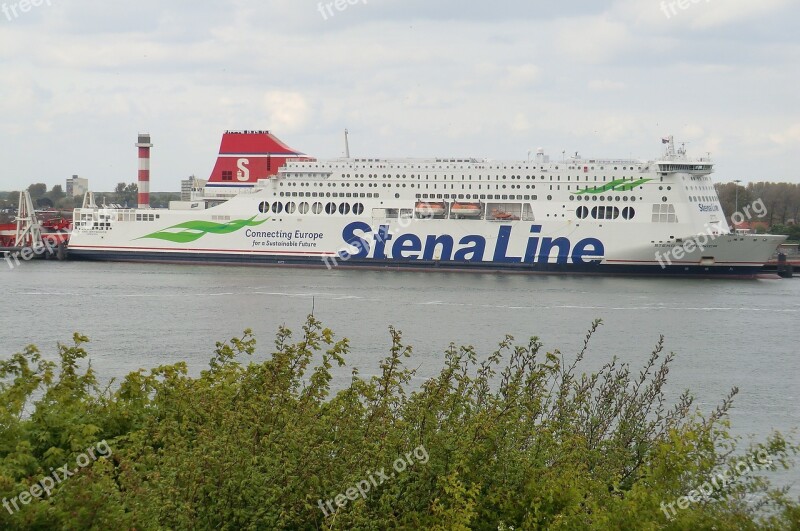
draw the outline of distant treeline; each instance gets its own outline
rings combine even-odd
[[[738,208],[742,209],[745,205],[750,204],[759,199],[763,202],[767,209],[767,215],[760,220],[766,222],[769,226],[795,224],[800,216],[800,183],[782,183],[759,182],[742,185],[735,183],[722,183],[715,185],[725,214],[728,219],[737,210],[736,199],[738,187]]]
[[[71,210],[82,205],[83,196],[68,197],[61,185],[54,185],[49,191],[45,183],[35,183],[27,187],[36,209],[48,209]],[[98,204],[115,204],[125,207],[135,208],[137,204],[138,187],[136,183],[118,183],[112,192],[95,192],[95,199]],[[12,216],[19,204],[19,191],[0,192],[0,222],[5,218]],[[166,208],[171,200],[180,200],[180,193],[166,192],[150,192],[150,198],[151,206],[155,208]]]

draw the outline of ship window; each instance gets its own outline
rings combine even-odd
[[[350,207],[349,203],[341,203],[339,206],[339,213],[343,215],[347,215],[350,211]]]
[[[278,202],[272,204],[272,212],[276,214],[282,213],[283,207],[282,203]]]
[[[222,171],[222,180],[225,181],[232,181],[232,171]]]
[[[635,215],[635,210],[631,207],[624,207],[622,211],[622,217],[627,220],[633,219]]]
[[[353,206],[353,214],[357,215],[361,215],[364,211],[364,207],[363,204],[359,203],[355,203]]]
[[[259,212],[264,213],[268,213],[269,211],[269,204],[266,202],[261,202],[258,208]]]
[[[307,214],[309,211],[309,204],[306,202],[301,202],[299,205],[299,213],[302,214]]]
[[[319,202],[314,202],[312,206],[312,212],[315,214],[320,214],[322,211],[322,204]]]
[[[581,206],[576,209],[576,214],[579,219],[585,219],[588,215],[588,208],[585,206]]]
[[[293,214],[296,210],[296,203],[292,202],[287,202],[285,206],[285,210],[287,214]]]
[[[336,204],[332,202],[330,202],[326,204],[325,208],[325,212],[330,215],[335,214],[336,210]]]

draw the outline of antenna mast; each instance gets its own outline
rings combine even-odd
[[[347,129],[344,130],[345,146],[345,156],[348,160],[350,158],[349,141],[348,135],[349,133]]]

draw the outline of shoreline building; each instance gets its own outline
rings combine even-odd
[[[193,193],[199,193],[204,191],[207,180],[198,178],[193,175],[187,179],[181,180],[181,201],[191,201]]]
[[[72,177],[66,180],[66,195],[69,197],[83,196],[88,190],[88,179],[84,178],[81,178],[77,175],[73,175]]]

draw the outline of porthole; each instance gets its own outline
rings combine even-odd
[[[363,204],[359,203],[355,203],[353,206],[353,214],[357,215],[361,215],[364,211],[364,207]]]
[[[285,206],[285,212],[288,214],[293,214],[296,210],[296,203],[292,202],[287,202]]]
[[[259,205],[258,209],[260,213],[265,214],[263,213],[268,213],[270,209],[269,207],[269,203],[267,202],[261,202]]]
[[[350,211],[350,207],[349,203],[341,203],[339,206],[339,213],[343,215],[347,215]]]
[[[668,200],[669,199],[665,196],[662,197],[662,202],[665,202],[665,204]]]
[[[589,214],[589,212],[588,207],[584,206],[583,206],[576,208],[576,214],[579,219],[585,219]]]
[[[272,204],[272,212],[276,214],[280,214],[282,212],[283,208],[283,207],[282,203],[278,202]]]
[[[622,217],[627,220],[633,219],[634,215],[635,217],[635,212],[634,208],[630,207],[624,207],[622,211]]]
[[[310,205],[306,202],[301,202],[299,205],[299,213],[302,214],[307,214],[309,211]]]
[[[321,202],[314,202],[312,206],[312,213],[315,214],[319,214],[322,212],[323,208]]]
[[[330,215],[337,213],[336,212],[336,204],[332,202],[330,202],[326,204],[325,208],[325,212]]]

